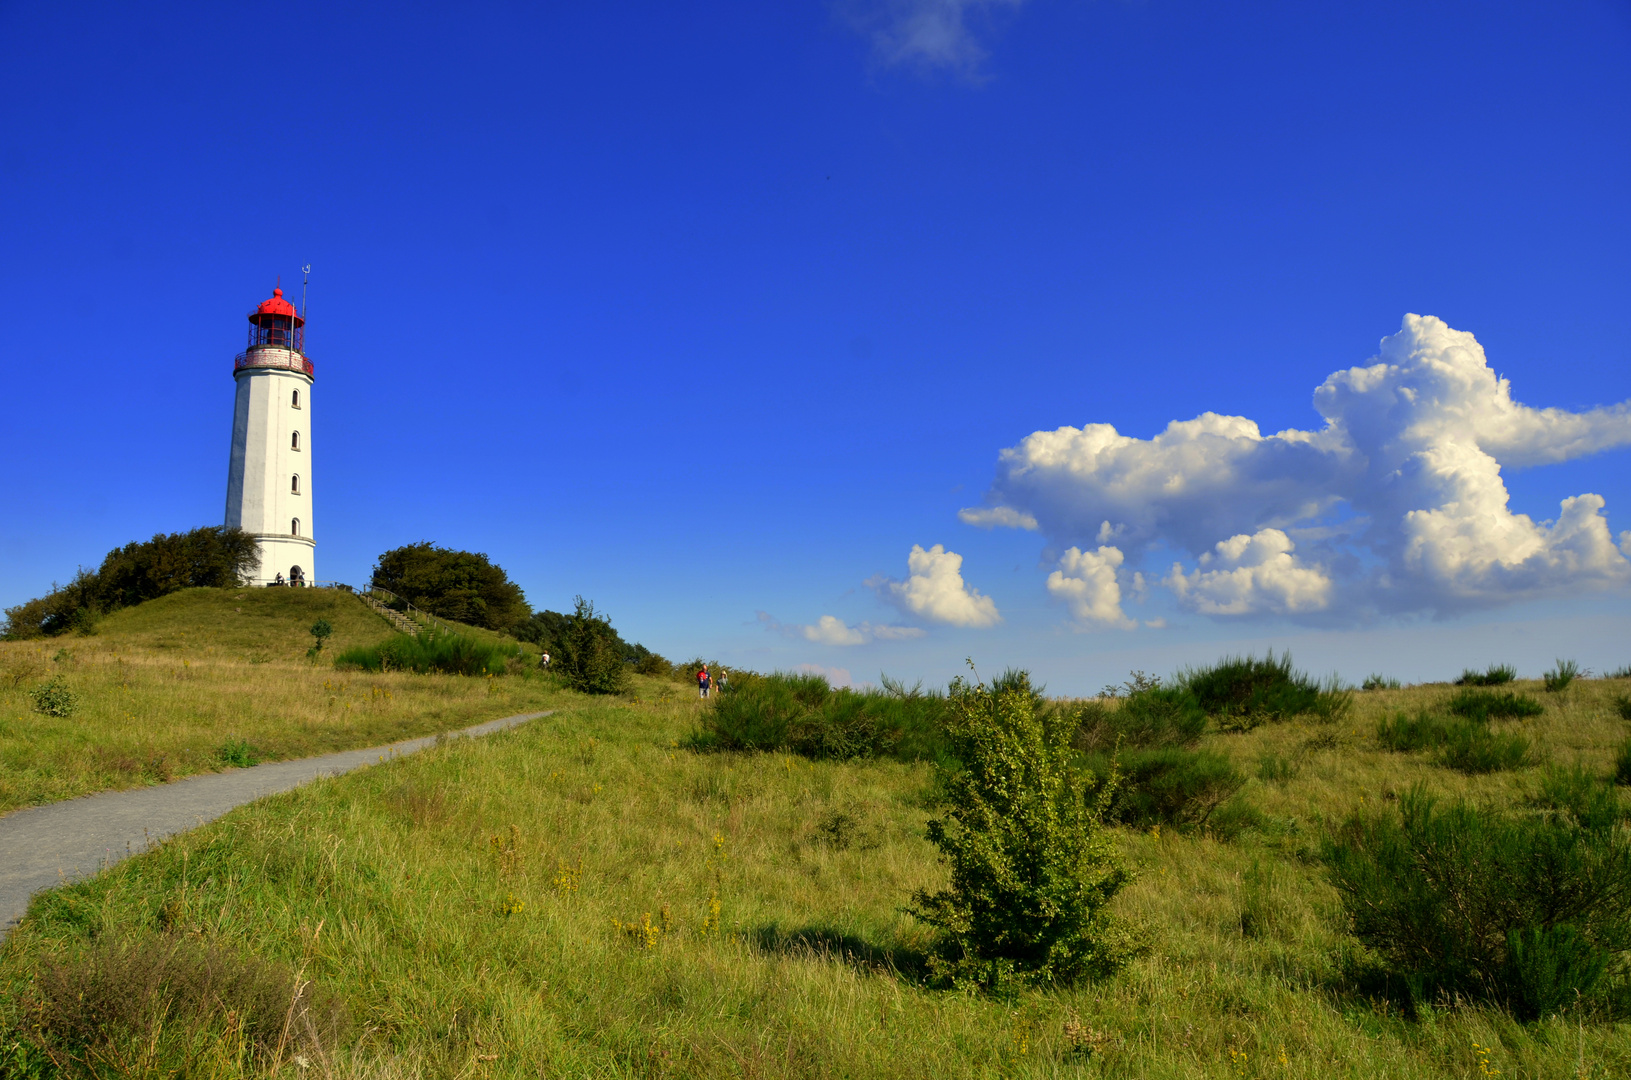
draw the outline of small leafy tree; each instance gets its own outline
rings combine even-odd
[[[938,892],[918,891],[911,912],[942,932],[930,968],[939,983],[996,990],[1015,982],[1062,985],[1115,972],[1140,950],[1136,935],[1110,915],[1108,904],[1131,879],[1101,821],[1118,784],[1114,767],[1105,778],[1077,771],[1070,746],[1075,724],[1051,710],[1039,710],[1028,680],[1022,673],[999,690],[954,681],[945,736],[962,769],[945,777],[941,799],[946,816],[929,821],[928,834],[952,872],[950,886]]]
[[[419,542],[387,551],[380,556],[371,578],[373,586],[392,591],[417,607],[443,618],[506,633],[525,623],[531,612],[521,588],[485,554],[445,548],[430,542]]]
[[[308,650],[308,656],[315,660],[324,647],[326,640],[333,632],[333,625],[327,619],[318,619],[310,628],[310,632],[314,639],[314,645]]]
[[[606,616],[595,611],[593,604],[580,595],[575,598],[574,614],[566,617],[567,623],[558,639],[560,670],[564,672],[570,687],[581,692],[599,694],[613,694],[624,690],[628,676],[619,645],[621,641]]]

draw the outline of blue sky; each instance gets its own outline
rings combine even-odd
[[[0,4],[0,164],[9,428],[17,471],[0,527],[0,604],[20,603],[129,540],[221,520],[236,354],[249,308],[312,264],[309,349],[316,362],[312,487],[319,576],[361,583],[380,551],[419,539],[490,553],[542,608],[590,596],[626,634],[670,655],[944,681],[971,655],[983,671],[1025,665],[1057,692],[1086,692],[1125,675],[1273,645],[1317,672],[1427,679],[1502,660],[1532,676],[1560,655],[1600,669],[1631,662],[1631,415],[1631,187],[1631,10],[1622,3],[1361,5],[935,0],[669,5],[58,5]]]

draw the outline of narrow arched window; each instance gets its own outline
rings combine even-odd
[[[300,393],[298,389],[294,389],[292,392],[292,407],[298,409],[301,407],[300,402]]]
[[[300,520],[297,518],[293,518],[291,524],[291,535],[296,536],[300,536]]]
[[[291,490],[291,494],[300,494],[300,479],[298,474],[292,475]]]
[[[300,433],[297,431],[292,432],[291,449],[295,451],[300,451]]]

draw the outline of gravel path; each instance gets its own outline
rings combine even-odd
[[[33,893],[83,878],[157,845],[163,839],[213,820],[234,808],[265,795],[286,791],[318,777],[338,775],[391,757],[412,753],[431,745],[441,736],[427,736],[382,746],[196,776],[160,786],[104,793],[16,811],[0,818],[0,942],[24,913]],[[451,733],[449,737],[480,736],[550,714],[541,712],[507,717]]]

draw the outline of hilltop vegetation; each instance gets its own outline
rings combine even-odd
[[[67,586],[54,585],[48,595],[5,609],[6,622],[0,638],[17,641],[72,632],[90,633],[103,615],[188,588],[238,586],[259,563],[255,540],[240,529],[215,526],[174,534],[159,534],[144,542],[135,542],[110,551],[96,571],[81,569]]]
[[[1546,925],[1543,864],[1500,861],[1541,835],[1577,853],[1580,881],[1606,882],[1624,835],[1625,794],[1611,784],[1627,729],[1626,682],[1578,679],[1553,694],[1520,679],[1495,690],[1539,703],[1535,716],[1459,705],[1446,684],[1354,694],[1347,706],[1226,725],[1145,678],[1111,701],[1043,702],[1054,718],[1075,717],[1078,752],[1091,757],[1108,745],[1212,755],[1239,776],[1233,824],[1169,818],[1107,831],[1132,876],[1105,912],[1144,933],[1148,947],[1114,976],[1075,985],[968,995],[931,987],[935,931],[902,910],[949,880],[926,833],[938,796],[936,752],[829,753],[830,739],[763,752],[708,745],[731,694],[715,710],[669,684],[636,680],[631,697],[559,695],[556,715],[478,742],[455,744],[263,801],[91,880],[41,897],[0,957],[6,1024],[45,1022],[38,1039],[12,1026],[13,1059],[47,1074],[39,1037],[63,1056],[92,1052],[210,1075],[937,1077],[1053,1076],[1430,1078],[1608,1076],[1631,1074],[1631,1032],[1606,988],[1624,987],[1621,960],[1606,965],[1588,999],[1554,995],[1615,944],[1612,905],[1576,907],[1572,923]],[[1429,746],[1398,750],[1382,737],[1391,724],[1424,716],[1526,738],[1525,763],[1492,771],[1464,770]],[[853,694],[809,685],[788,729],[868,712]],[[1435,939],[1432,913],[1466,908],[1482,930]],[[210,999],[191,993],[203,970],[230,973],[230,993]],[[1414,876],[1421,866],[1445,866],[1447,895]],[[1459,837],[1431,859],[1410,858],[1414,843]],[[1352,897],[1380,902],[1388,920],[1356,918]],[[1414,942],[1438,941],[1439,967],[1420,968]],[[290,1002],[312,1018],[280,1042]],[[1501,929],[1513,911],[1537,927],[1514,936]],[[919,692],[916,709],[948,698]],[[275,1024],[256,1015],[280,1000]]]

